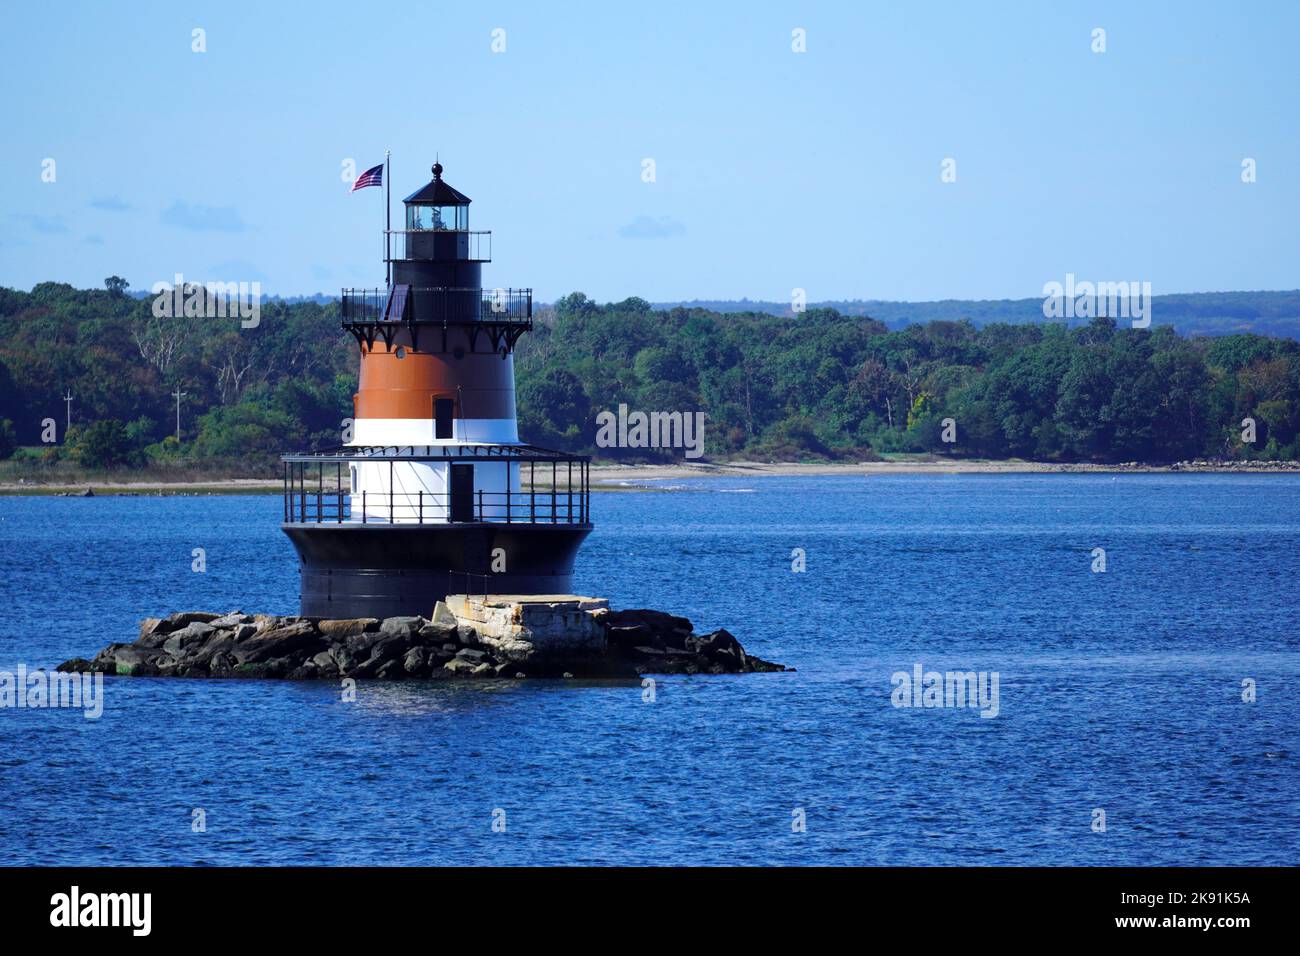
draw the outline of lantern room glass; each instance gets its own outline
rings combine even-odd
[[[407,206],[407,230],[467,231],[468,227],[468,207],[464,205],[425,205],[413,204]]]

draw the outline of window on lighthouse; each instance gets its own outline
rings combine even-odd
[[[429,230],[448,231],[452,230],[465,231],[468,226],[468,207],[463,205],[436,206],[432,205],[412,205],[407,207],[407,230]]]

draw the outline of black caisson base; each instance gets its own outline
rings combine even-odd
[[[571,592],[573,564],[578,549],[592,529],[592,525],[472,523],[440,525],[281,524],[299,555],[301,587],[300,610],[301,616],[337,619],[412,615],[431,616],[434,605],[449,593],[562,594]],[[500,549],[506,570],[494,573],[492,569],[496,549]]]

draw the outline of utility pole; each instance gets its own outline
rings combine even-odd
[[[70,428],[70,409],[73,396],[69,388],[64,398],[67,408],[65,430],[65,437]]]
[[[181,399],[188,394],[182,392],[178,386],[177,390],[171,394],[176,398],[176,437],[178,444],[181,440],[181,432],[180,413]]]

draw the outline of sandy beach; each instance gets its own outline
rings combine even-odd
[[[605,484],[708,477],[748,477],[916,474],[1000,473],[1113,470],[1097,466],[1070,466],[1048,463],[1004,461],[944,461],[895,460],[872,462],[797,463],[789,462],[680,462],[662,465],[592,464],[591,475],[593,483]]]
[[[1106,464],[1037,462],[1014,460],[929,460],[901,458],[868,462],[803,463],[785,462],[678,462],[667,464],[629,464],[594,463],[590,470],[593,491],[653,490],[658,482],[715,477],[870,476],[914,474],[1143,473],[1225,473],[1300,472],[1300,462],[1228,462],[1194,461],[1160,465],[1133,463]],[[0,495],[46,495],[85,496],[88,489],[92,495],[167,495],[278,494],[283,490],[279,480],[260,478],[228,478],[203,481],[167,481],[94,479],[73,484],[65,482],[0,482]]]
[[[716,477],[833,476],[837,475],[872,476],[907,474],[983,474],[1068,473],[1293,472],[1300,471],[1300,463],[1282,462],[1218,462],[1202,461],[1182,462],[1165,465],[1148,465],[1134,462],[1117,464],[1057,463],[1010,460],[930,460],[897,458],[893,460],[852,463],[801,463],[753,462],[701,463],[685,462],[662,465],[632,465],[594,464],[590,471],[594,485],[607,487],[663,480]]]

